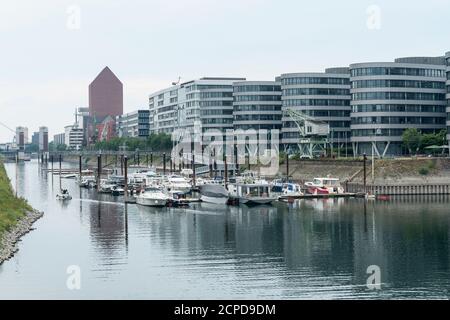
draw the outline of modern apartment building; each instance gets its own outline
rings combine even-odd
[[[437,132],[445,127],[446,112],[445,90],[446,73],[445,59],[441,57],[416,57],[412,58],[400,58],[392,62],[351,64],[350,68],[351,76],[352,111],[351,116],[351,137],[354,153],[358,155],[371,153],[373,146],[377,156],[398,155],[403,153],[402,138],[403,131],[407,128],[417,128],[423,133]]]
[[[53,137],[53,142],[55,146],[61,145],[65,144],[65,133],[61,133],[59,134],[55,134]]]
[[[337,143],[350,143],[350,76],[348,68],[327,68],[324,73],[290,73],[282,74],[280,78],[282,94],[282,110],[290,109],[329,123],[330,127],[330,132],[329,141]],[[287,115],[283,113],[282,122],[282,144],[286,150],[294,151],[298,149],[298,144],[301,139],[298,128],[294,121]]]
[[[76,125],[70,125],[65,127],[65,144],[67,147],[67,149],[74,150],[80,150],[83,144],[83,139],[84,133],[82,128],[77,125],[79,124],[74,124]]]
[[[269,131],[272,129],[277,129],[281,130],[281,118],[282,114],[281,107],[281,83],[276,81],[244,81],[233,83],[233,126],[234,130],[241,129],[245,130],[250,129],[260,130],[258,129],[265,129]]]
[[[47,152],[49,151],[48,144],[49,144],[48,137],[48,128],[46,127],[40,127],[39,130],[39,151],[42,152]]]
[[[150,95],[149,99],[150,121],[150,133],[171,133],[177,128],[187,129],[193,127],[195,121],[201,122],[202,130],[215,129],[224,130],[233,128],[233,82],[244,81],[246,78],[220,78],[206,77],[196,80],[194,80],[173,86]]]
[[[148,109],[146,110],[139,110],[129,113],[121,115],[116,117],[116,135],[119,137],[140,137],[144,138],[149,136],[149,125],[150,113]]]
[[[19,150],[23,150],[25,149],[25,145],[28,144],[28,129],[29,128],[20,126],[16,128],[16,133],[15,140],[17,147],[18,145]]]
[[[447,125],[447,133],[448,131],[447,138],[450,148],[450,52],[446,52],[446,66],[447,64],[446,73],[446,93],[447,109],[446,107],[447,119],[446,123]]]

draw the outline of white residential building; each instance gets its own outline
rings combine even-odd
[[[203,131],[210,129],[218,129],[223,131],[226,129],[233,129],[233,83],[246,80],[243,78],[218,78],[207,77],[196,80],[194,80],[170,87],[150,95],[149,99],[150,121],[150,133],[169,133],[173,132],[175,128],[192,128],[194,125],[194,121],[201,121]]]
[[[74,125],[70,125],[65,127],[65,144],[69,150],[80,150],[83,144],[83,141],[84,133],[83,129],[76,124]]]

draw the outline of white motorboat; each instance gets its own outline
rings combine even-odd
[[[292,197],[302,196],[305,194],[301,191],[301,187],[299,184],[291,183],[284,183],[282,189],[282,194],[283,196]]]
[[[95,187],[96,185],[96,178],[93,176],[83,176],[80,182],[80,187],[91,188]]]
[[[187,193],[191,191],[192,187],[188,180],[184,177],[176,175],[168,175],[170,176],[166,176],[162,183],[167,189],[168,190],[175,192]]]
[[[165,194],[161,188],[153,187],[148,187],[136,197],[136,203],[140,205],[154,207],[162,207],[166,206],[168,201],[169,201],[169,197],[166,193]]]
[[[70,200],[72,199],[72,197],[69,193],[67,189],[62,189],[61,192],[61,194],[57,194],[56,196],[57,200],[63,200],[61,201]]]
[[[67,175],[62,175],[61,178],[66,179],[74,179],[78,177],[78,175],[76,174],[65,174]]]
[[[111,193],[113,188],[116,186],[116,185],[112,183],[107,180],[102,179],[101,184],[100,182],[99,192],[102,193]]]
[[[115,186],[111,188],[111,193],[113,196],[117,196],[124,195],[125,193],[125,189],[119,186],[115,185]]]
[[[223,184],[216,183],[212,183],[210,184],[204,184],[200,186],[201,200],[204,202],[218,204],[225,204],[228,202],[229,198],[229,193],[228,191]]]

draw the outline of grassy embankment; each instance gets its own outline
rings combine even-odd
[[[10,230],[21,218],[25,216],[26,212],[33,210],[28,204],[25,199],[21,198],[16,198],[5,170],[3,164],[0,159],[0,240],[3,236],[4,232]]]

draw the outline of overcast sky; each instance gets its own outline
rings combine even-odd
[[[206,76],[243,76],[250,80],[271,80],[279,74],[289,72],[320,71],[329,66],[346,66],[351,63],[370,61],[390,61],[399,56],[438,56],[450,50],[450,0],[381,0],[377,1],[355,0],[226,0],[222,1],[206,0],[52,0],[29,1],[15,0],[0,2],[0,121],[13,128],[20,125],[29,127],[30,136],[41,124],[49,127],[51,138],[74,120],[74,109],[88,104],[87,87],[104,66],[108,65],[124,84],[124,108],[126,112],[147,106],[148,94],[168,86],[181,75],[183,81]],[[0,142],[12,140],[12,133],[0,125]]]

